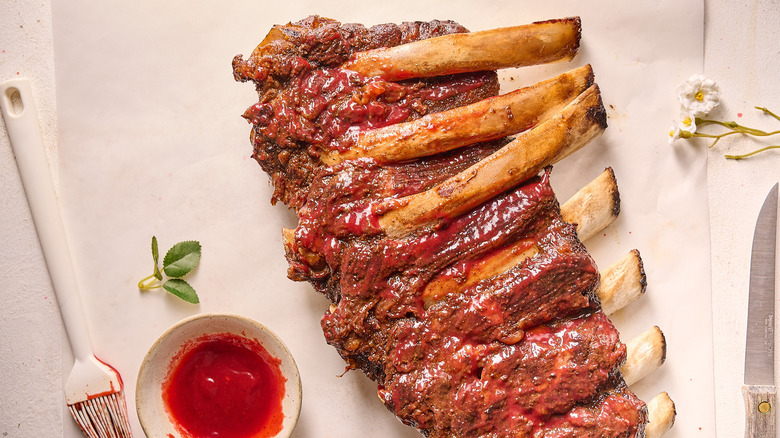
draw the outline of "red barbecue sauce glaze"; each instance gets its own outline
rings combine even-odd
[[[181,434],[188,437],[253,438],[267,438],[275,436],[281,431],[283,419],[282,404],[285,380],[280,369],[281,361],[270,354],[259,342],[231,333],[207,334],[184,346],[174,359],[163,384],[163,398],[170,417]]]
[[[327,149],[345,151],[351,147],[358,132],[395,124],[408,120],[411,114],[420,111],[427,112],[426,103],[440,101],[478,88],[486,83],[486,78],[478,74],[454,77],[426,87],[393,83],[377,77],[367,78],[355,72],[337,68],[309,70],[293,78],[285,89],[281,90],[278,97],[268,102],[258,102],[246,110],[243,117],[257,127],[257,133],[262,134],[260,142],[270,140],[285,148],[300,148],[298,142]]]

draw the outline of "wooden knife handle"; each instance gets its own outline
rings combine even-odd
[[[776,436],[776,396],[777,390],[775,386],[763,385],[745,385],[743,388],[743,395],[745,400],[746,420],[745,438],[772,438]]]

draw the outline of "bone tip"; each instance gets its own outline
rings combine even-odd
[[[640,276],[639,280],[641,287],[641,294],[645,293],[647,286],[647,277],[642,258],[640,253],[638,249],[634,249],[630,251],[636,262],[638,271]]]
[[[591,64],[586,64],[576,68],[566,73],[566,74],[571,76],[577,84],[582,86],[582,90],[586,90],[595,84],[595,75]]]
[[[663,332],[658,326],[654,326],[653,329],[659,338],[659,342],[661,351],[661,356],[659,361],[659,365],[664,364],[667,356],[667,345],[666,338]]]
[[[534,22],[533,25],[542,25],[547,24],[568,27],[572,33],[570,38],[568,34],[566,36],[564,49],[559,60],[564,61],[572,60],[577,54],[581,43],[582,34],[581,23],[581,18],[578,16],[571,16],[573,17],[568,17]]]
[[[647,403],[650,415],[649,422],[646,429],[648,438],[657,438],[661,436],[674,425],[677,414],[676,409],[676,405],[666,392],[661,392]]]
[[[598,99],[598,105],[591,106],[587,111],[587,118],[592,121],[599,126],[601,130],[606,130],[608,126],[607,119],[607,115],[600,92],[600,88],[597,84],[593,84],[592,87],[595,87],[595,93],[597,93]]]
[[[575,53],[579,47],[581,39],[582,31],[582,21],[580,16],[571,16],[563,18],[552,19],[535,23],[535,24],[546,23],[559,23],[567,25],[574,31],[575,37],[574,39],[575,45],[573,48],[573,53]]]
[[[578,50],[581,43],[581,37],[582,33],[581,24],[581,19],[578,15],[574,17],[569,17],[567,20],[571,22],[575,30],[576,34],[576,41],[575,45],[573,49],[573,53],[577,53]]]
[[[595,84],[595,75],[592,67],[591,64],[587,64],[582,68],[586,69],[586,85],[585,89],[586,89]]]
[[[677,413],[676,410],[676,406],[674,402],[670,397],[666,391],[660,393],[655,397],[651,400],[657,404],[663,404],[669,406],[669,411],[670,428],[673,423]]]
[[[610,194],[612,198],[612,214],[615,218],[619,215],[620,211],[620,195],[616,177],[613,168],[610,166],[605,169],[604,173],[606,173],[608,178],[610,182]]]

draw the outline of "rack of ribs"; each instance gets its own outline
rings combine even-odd
[[[656,326],[625,345],[607,316],[642,295],[647,285],[641,259],[636,249],[601,273],[582,242],[606,226],[619,214],[619,198],[613,169],[608,169],[562,206],[551,188],[552,165],[593,140],[607,128],[606,114],[589,64],[534,85],[500,95],[496,69],[573,59],[580,44],[580,18],[567,18],[474,33],[449,20],[366,27],[313,16],[296,23],[276,26],[246,60],[240,55],[232,61],[235,80],[254,82],[259,98],[243,115],[252,125],[253,156],[269,175],[275,191],[271,202],[282,201],[298,214],[298,227],[283,231],[290,279],[308,282],[333,303],[320,321],[326,338],[352,369],[359,369],[378,384],[378,397],[399,419],[429,437],[658,437],[672,425],[675,406],[664,392],[646,404],[628,386],[661,365],[665,358],[665,338]]]

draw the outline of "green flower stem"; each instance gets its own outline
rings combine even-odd
[[[142,290],[149,290],[163,287],[159,280],[155,277],[155,273],[141,280],[138,284],[138,288]]]
[[[706,134],[697,132],[692,134],[692,137],[713,138],[716,140],[708,147],[710,148],[714,147],[718,142],[720,139],[726,136],[735,134],[739,134],[742,132],[736,131],[730,131],[725,133],[717,135],[713,134]]]
[[[701,119],[697,118],[696,121],[697,127],[709,125],[720,125],[731,130],[722,134],[706,134],[697,132],[691,135],[694,137],[714,138],[716,140],[708,147],[710,148],[714,147],[720,139],[726,136],[736,134],[742,134],[763,137],[780,134],[780,130],[769,132],[741,125],[733,121],[722,121],[706,119]],[[760,107],[756,107],[771,116],[779,120],[778,116],[767,109]]]
[[[765,136],[774,135],[780,132],[780,130],[771,132],[767,132],[762,130],[741,125],[733,121],[722,121],[702,119],[697,119],[697,126],[704,126],[710,124],[715,124],[723,126],[732,130],[739,133],[743,133],[751,135],[761,136]]]
[[[728,159],[739,160],[744,159],[756,154],[772,149],[780,149],[780,145],[773,145],[771,146],[764,147],[749,153],[738,155],[724,155],[724,157]]]
[[[777,115],[765,107],[760,107],[756,106],[755,108],[759,110],[760,110],[766,114],[771,116],[776,119],[780,121],[780,116]]]

